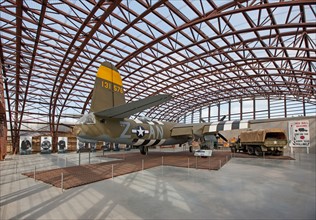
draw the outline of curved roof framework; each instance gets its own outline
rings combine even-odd
[[[29,122],[49,124],[52,133],[58,130],[58,126],[64,118],[74,114],[81,114],[89,110],[93,84],[98,66],[105,60],[112,62],[120,70],[128,102],[159,93],[173,93],[173,100],[142,113],[150,117],[168,120],[176,120],[188,112],[213,103],[249,97],[285,97],[316,105],[315,89],[316,85],[316,12],[314,0],[287,1],[243,1],[187,0],[179,1],[157,0],[110,1],[106,0],[47,1],[8,0],[0,2],[0,54],[2,74],[7,78],[5,85],[5,95],[7,102],[8,119],[13,137],[18,136],[22,125],[27,131]]]

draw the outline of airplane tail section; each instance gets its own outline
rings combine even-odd
[[[116,67],[112,64],[108,62],[103,62],[100,66],[97,73],[91,102],[90,112],[97,112],[102,111],[106,109],[110,109],[117,106],[125,104],[125,98],[122,81],[121,77]]]

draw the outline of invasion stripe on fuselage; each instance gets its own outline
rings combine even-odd
[[[153,122],[155,122],[159,124],[160,125],[164,125],[164,123],[162,123],[162,122],[157,120],[153,120]]]
[[[152,121],[147,121],[147,123],[151,125],[155,125],[156,124]]]
[[[232,128],[233,121],[229,121],[225,123],[224,126],[223,130],[231,130]]]
[[[244,129],[248,128],[249,124],[248,125],[248,120],[241,120],[240,122],[239,129]]]
[[[147,144],[149,144],[151,140],[146,139],[146,141],[145,139],[142,145],[145,146],[150,146]]]
[[[155,145],[159,146],[163,144],[165,144],[163,143],[167,140],[165,139],[160,139],[162,140],[158,140],[152,145],[155,146]]]
[[[134,118],[135,123],[139,124],[143,124],[144,123],[140,120],[136,118],[135,120]]]
[[[136,119],[133,120],[138,124],[142,124],[141,123],[145,124],[154,125],[163,125],[165,124],[160,121],[156,120],[149,121],[151,120],[149,120],[136,118]]]
[[[151,146],[158,145],[154,143],[158,142],[159,144],[160,140],[158,140],[152,139],[154,140],[150,140],[148,144],[145,145],[147,146]]]
[[[233,121],[232,125],[232,129],[239,129],[239,127],[240,121],[234,120],[236,121]]]
[[[217,130],[217,126],[219,122],[215,122],[211,123],[211,125],[209,127],[209,132],[216,132]]]
[[[212,122],[209,126],[208,124],[209,128],[208,132],[214,132],[230,130],[239,129],[243,129],[248,128],[248,120],[238,121],[240,120],[235,120],[233,121],[224,121]]]
[[[163,144],[166,140],[164,139],[151,139],[153,140],[147,139],[133,139],[133,146],[156,146],[156,145],[158,146]]]
[[[142,139],[133,139],[132,143],[133,141],[133,146],[141,146],[144,142],[146,140]]]
[[[217,131],[221,131],[224,130],[224,126],[225,122],[221,121],[217,124]]]

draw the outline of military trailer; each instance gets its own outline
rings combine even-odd
[[[263,155],[263,153],[267,154],[278,155],[283,155],[284,147],[287,143],[287,139],[283,129],[272,128],[274,129],[262,129],[250,131],[245,131],[240,134],[238,140],[230,145],[232,152],[246,152],[250,155],[255,155],[259,156]]]

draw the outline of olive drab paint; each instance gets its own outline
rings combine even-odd
[[[117,68],[109,62],[103,62],[97,71],[93,93],[91,102],[90,113],[82,116],[76,125],[73,130],[79,141],[83,142],[94,143],[98,141],[108,142],[131,145],[139,147],[142,154],[147,154],[149,146],[182,144],[191,140],[197,137],[201,137],[206,134],[215,134],[222,130],[228,130],[237,129],[244,126],[248,128],[248,121],[246,124],[238,121],[219,122],[209,123],[185,124],[155,120],[151,120],[147,118],[130,119],[129,117],[139,112],[160,104],[171,99],[171,95],[165,94],[161,94],[147,97],[138,101],[126,103],[122,80]]]
[[[90,112],[96,112],[107,109],[112,108],[119,105],[125,104],[125,97],[124,93],[122,80],[120,75],[118,71],[114,65],[108,62],[103,62],[100,66],[97,73],[96,78],[95,84],[93,92],[92,97]],[[103,96],[105,98],[99,98]]]

